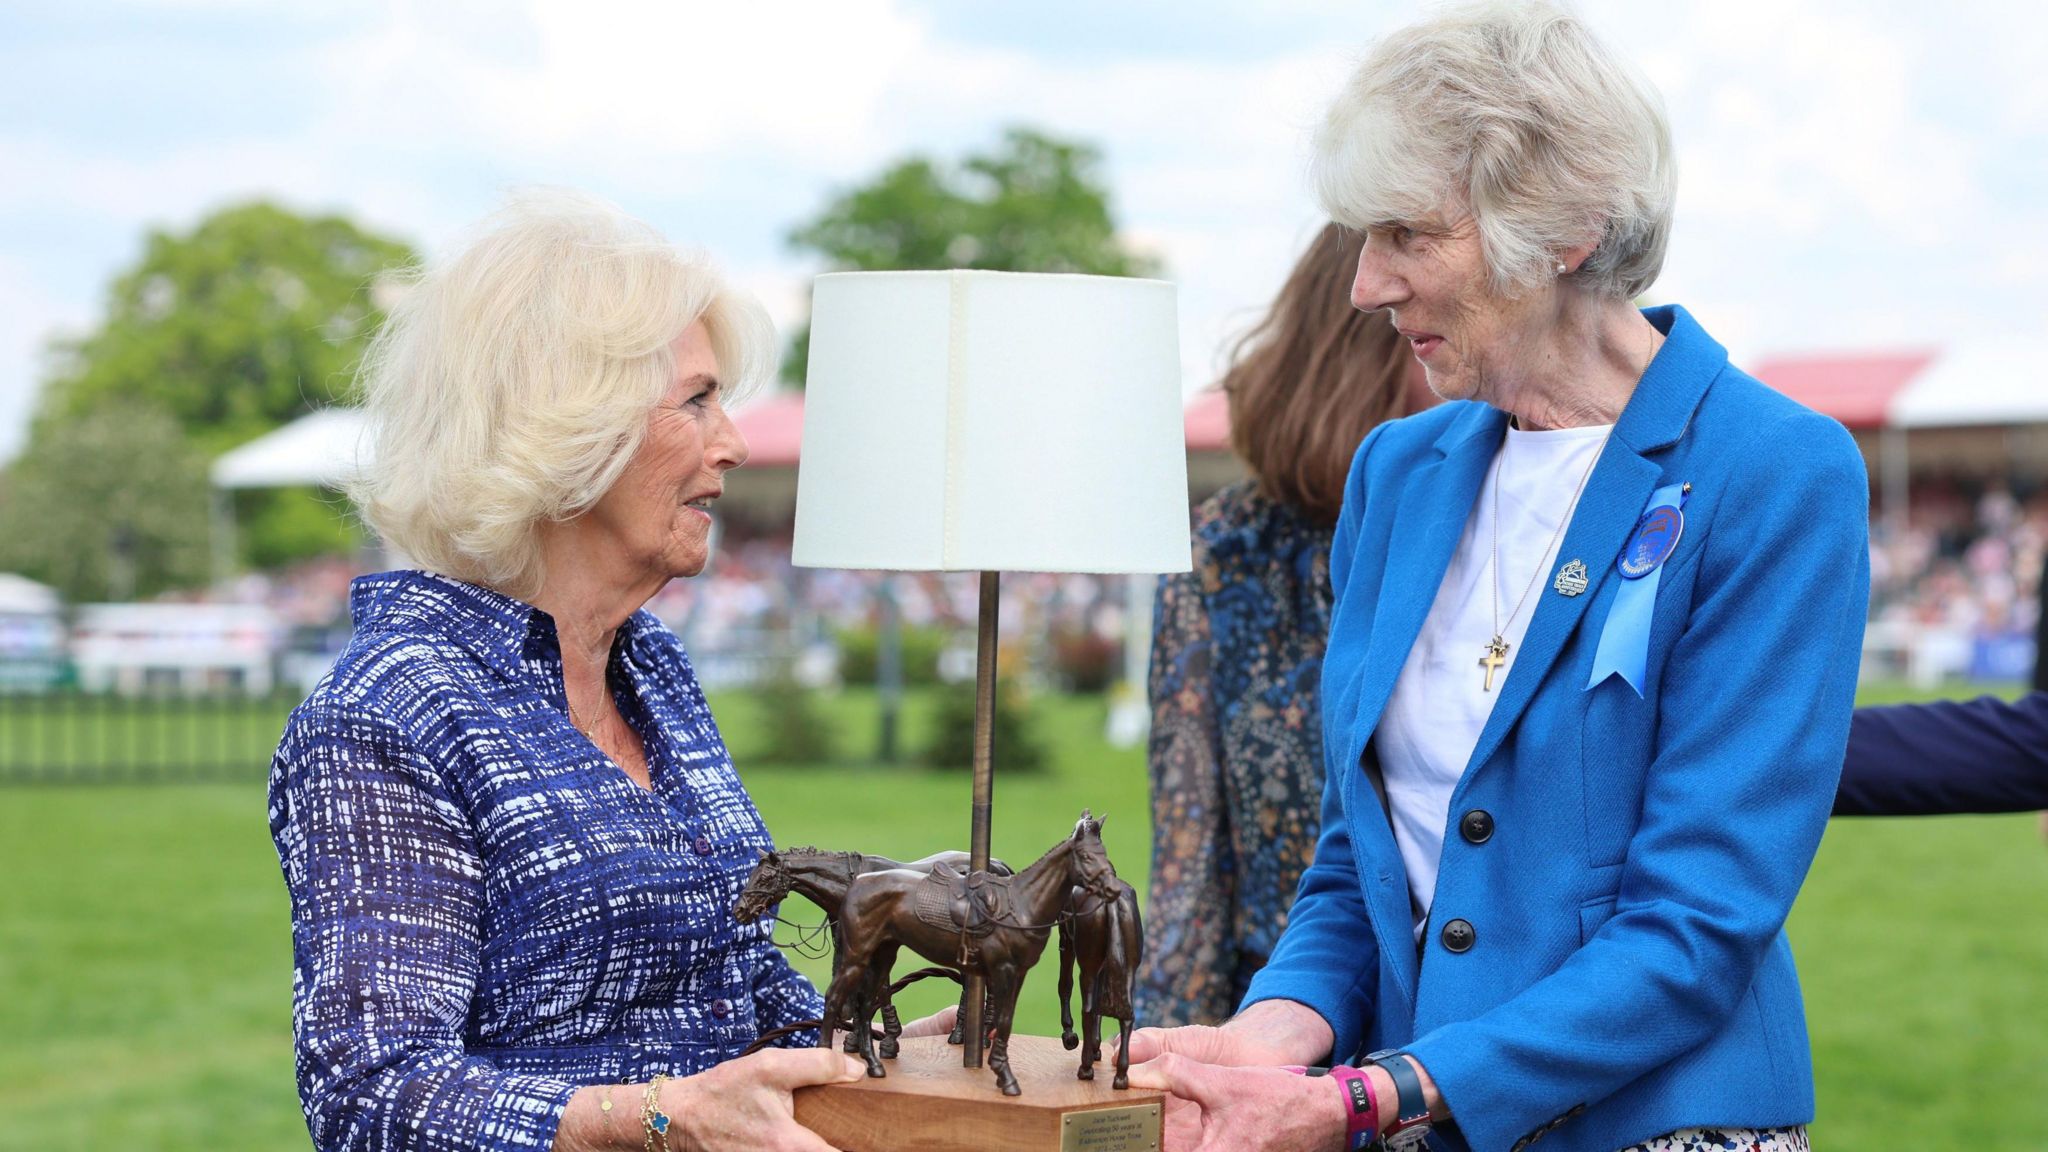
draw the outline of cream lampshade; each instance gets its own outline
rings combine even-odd
[[[1170,283],[1126,278],[963,271],[828,274],[816,278],[792,558],[800,566],[936,571],[999,570],[1117,573],[1188,571],[1190,551],[1175,289]]]

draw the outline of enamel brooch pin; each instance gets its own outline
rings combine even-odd
[[[1587,567],[1579,559],[1572,559],[1559,569],[1554,582],[1554,590],[1567,597],[1575,597],[1583,593],[1589,586]]]

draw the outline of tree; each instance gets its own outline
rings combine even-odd
[[[42,392],[41,415],[45,420],[80,415],[108,399],[150,402],[175,418],[193,443],[211,456],[341,397],[367,341],[383,318],[372,293],[379,273],[414,259],[406,245],[364,230],[341,216],[303,217],[274,204],[255,202],[219,210],[182,235],[156,230],[147,237],[142,261],[112,283],[102,326],[80,339],[56,345],[57,370]]]
[[[147,402],[105,406],[76,419],[46,424],[10,468],[0,498],[0,570],[13,570],[56,587],[69,600],[126,599],[204,581],[208,568],[208,498],[205,460],[166,411]]]
[[[821,256],[830,270],[887,270],[965,268],[1034,272],[1069,272],[1122,276],[1151,274],[1155,263],[1127,248],[1117,237],[1108,191],[1099,177],[1100,153],[1090,144],[1061,140],[1028,128],[1012,127],[994,152],[970,155],[951,167],[917,155],[898,161],[869,182],[838,195],[813,219],[790,232],[791,246]],[[807,358],[807,325],[795,335],[784,376],[800,386]]]
[[[118,276],[109,289],[103,323],[84,337],[54,344],[53,373],[43,386],[28,452],[44,439],[78,434],[72,425],[137,405],[168,418],[184,443],[206,460],[345,395],[364,347],[384,318],[374,291],[379,273],[414,260],[410,248],[336,215],[303,216],[268,202],[252,202],[216,211],[187,232],[151,231],[139,264]],[[351,524],[313,491],[245,492],[236,497],[244,557],[265,564],[349,549],[356,538]]]

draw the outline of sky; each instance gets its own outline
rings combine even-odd
[[[0,460],[19,450],[52,336],[91,328],[112,277],[138,259],[148,229],[187,230],[212,208],[263,196],[304,211],[340,211],[433,254],[520,184],[565,184],[601,195],[715,257],[787,327],[800,320],[812,264],[785,237],[832,196],[912,151],[945,158],[994,145],[1003,126],[1021,123],[1097,144],[1122,230],[1180,285],[1183,376],[1190,391],[1215,379],[1230,339],[1256,317],[1321,219],[1304,179],[1309,135],[1322,109],[1372,39],[1431,10],[1404,0],[1262,0],[1258,3],[944,0],[707,3],[674,0],[16,0],[0,7]],[[1777,354],[1942,347],[2002,331],[2041,332],[2048,290],[2048,8],[1993,0],[1582,0],[1575,8],[1663,92],[1681,165],[1675,229],[1664,274],[1649,297],[1684,304],[1742,360]]]

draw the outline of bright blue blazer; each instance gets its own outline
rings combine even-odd
[[[1505,1152],[1540,1138],[1545,1149],[1609,1152],[1685,1126],[1774,1127],[1810,1122],[1815,1108],[1802,1001],[1783,926],[1830,815],[1849,726],[1868,596],[1867,477],[1849,433],[1729,365],[1725,350],[1677,306],[1644,312],[1668,336],[1625,408],[1586,486],[1555,563],[1583,562],[1591,585],[1575,598],[1556,591],[1547,572],[1528,630],[1452,799],[1430,922],[1417,949],[1407,879],[1376,785],[1370,741],[1504,434],[1506,414],[1476,402],[1451,403],[1377,428],[1355,454],[1330,563],[1336,599],[1322,682],[1327,776],[1318,848],[1271,962],[1253,981],[1245,1004],[1279,997],[1312,1006],[1334,1028],[1336,1060],[1379,1048],[1402,1047],[1427,1066],[1454,1114],[1458,1132],[1436,1138],[1445,1147]],[[1658,487],[1691,483],[1682,538],[1658,578],[1642,694],[1616,675],[1588,687],[1599,637],[1621,584],[1616,557]],[[1460,833],[1463,817],[1481,809],[1493,818],[1492,835],[1475,844]],[[1472,926],[1468,950],[1447,950],[1442,927],[1454,918]]]

